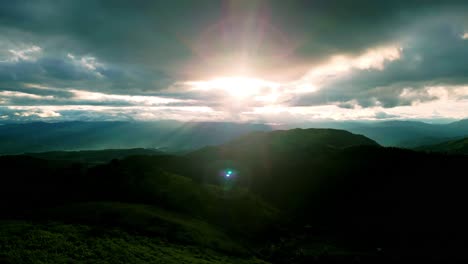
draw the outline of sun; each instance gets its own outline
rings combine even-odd
[[[191,83],[194,90],[207,91],[220,91],[224,92],[228,95],[235,98],[240,99],[252,98],[258,100],[266,99],[271,100],[277,92],[278,87],[279,88],[280,84],[275,82],[263,80],[264,79],[257,78],[238,76],[231,76],[229,77],[218,77],[205,81],[199,81]]]
[[[266,88],[271,88],[277,86],[273,83],[259,79],[246,77],[220,77],[213,79],[208,83],[213,87],[217,87],[223,90],[232,96],[242,98],[261,94],[262,90]]]

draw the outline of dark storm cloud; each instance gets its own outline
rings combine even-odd
[[[447,12],[460,12],[466,8],[466,1],[392,1],[377,1],[373,0],[355,1],[306,1],[287,1],[286,7],[279,5],[278,15],[285,20],[284,23],[291,32],[298,36],[302,36],[303,42],[298,51],[303,56],[326,56],[336,53],[350,53],[362,51],[369,47],[384,43],[399,37],[400,32],[422,19]],[[296,15],[288,17],[287,13]]]
[[[196,27],[197,18],[202,19],[205,13],[209,12],[203,4],[204,1],[179,1],[173,4],[169,1],[100,1],[87,0],[81,1],[9,1],[1,8],[0,19],[3,26],[14,28],[22,32],[33,33],[28,39],[44,42],[51,47],[61,49],[70,49],[77,54],[86,54],[90,53],[106,61],[112,62],[137,63],[149,64],[162,62],[167,63],[187,55],[190,52],[178,35],[183,36],[189,27]],[[46,39],[52,37],[52,42]]]
[[[170,75],[177,75],[178,68],[197,54],[192,44],[200,41],[199,36],[209,37],[205,41],[216,42],[224,38],[222,50],[215,47],[212,52],[227,53],[238,50],[243,37],[239,31],[231,30],[222,36],[218,35],[218,31],[204,35],[204,31],[222,21],[232,22],[226,26],[235,27],[239,26],[250,14],[276,30],[296,48],[291,56],[324,58],[331,54],[338,53],[357,52],[373,45],[385,42],[395,37],[401,30],[423,17],[448,11],[459,10],[464,1],[271,1],[120,1],[116,0],[108,1],[85,0],[81,1],[23,1],[3,1],[0,13],[0,21],[3,27],[16,29],[29,41],[35,41],[53,50],[48,52],[70,52],[83,55],[88,53],[108,63],[139,64],[152,70],[159,69]],[[258,51],[267,50],[268,44],[260,41]]]
[[[48,54],[46,50],[41,52],[37,59],[31,60],[21,59],[0,61],[0,90],[7,90],[22,91],[24,87],[23,83],[36,83],[54,87],[67,87],[77,89],[91,90],[111,93],[132,94],[143,94],[155,87],[163,85],[166,86],[170,84],[172,80],[161,72],[157,71],[149,72],[149,71],[135,66],[111,65],[103,64],[92,57],[79,57],[69,54],[60,56]],[[64,88],[63,93],[67,92]]]

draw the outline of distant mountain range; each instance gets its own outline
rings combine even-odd
[[[199,123],[170,121],[161,121],[157,122],[70,122],[48,123],[41,122],[17,124],[8,124],[0,125],[0,154],[18,154],[26,152],[34,152],[82,150],[148,148],[171,152],[185,152],[209,145],[221,144],[248,132],[272,130],[269,126],[260,124],[247,124],[212,122],[203,122]]]
[[[146,122],[70,122],[48,123],[43,122],[0,125],[0,154],[18,154],[28,152],[67,151],[86,150],[147,148],[172,153],[184,153],[204,147],[222,144],[247,133],[257,131],[267,131],[299,127],[306,128],[328,128],[343,129],[356,134],[361,134],[384,146],[392,146],[408,148],[414,148],[420,146],[437,144],[446,141],[459,139],[468,136],[468,119],[446,124],[431,124],[411,121],[361,122],[323,122],[278,126],[272,126],[261,124],[213,122],[188,122],[168,121]]]
[[[364,135],[374,140],[384,146],[392,146],[408,148],[413,148],[419,146],[439,143],[450,140],[459,139],[468,136],[468,119],[458,121],[447,124],[430,124],[422,122],[410,121],[395,121],[373,122],[364,123],[360,122],[318,122],[298,125],[298,126],[308,128],[321,128],[325,127],[343,129],[358,134]]]

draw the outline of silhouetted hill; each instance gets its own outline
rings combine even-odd
[[[287,130],[283,130],[268,132],[254,132],[240,137],[229,142],[221,147],[226,148],[237,148],[242,149],[248,145],[254,149],[256,149],[256,145],[261,144],[263,147],[268,146],[272,147],[271,151],[293,151],[293,152],[310,150],[313,151],[329,149],[341,149],[353,146],[364,145],[370,145],[377,146],[378,144],[374,141],[361,135],[357,135],[344,130],[328,129],[298,129]]]
[[[193,122],[160,121],[156,122],[70,122],[48,123],[39,122],[33,123],[11,124],[0,125],[0,154],[20,154],[26,152],[38,152],[72,150],[115,149],[142,148],[152,148],[170,152],[184,152],[209,145],[221,144],[248,132],[270,130],[269,126],[258,124],[248,124],[213,122]]]
[[[364,145],[379,146],[376,142],[361,135],[356,135],[344,130],[328,129],[298,129],[288,130],[280,130],[269,132],[255,132],[244,135],[225,144],[219,146],[207,147],[189,154],[192,157],[208,155],[224,156],[229,157],[250,158],[263,159],[265,155],[277,155],[275,154],[288,155],[313,154],[321,152],[333,151],[342,149],[353,146]]]
[[[196,167],[191,171],[199,171],[194,177],[198,177],[202,181],[214,183],[225,180],[219,175],[226,170],[232,170],[236,173],[231,180],[236,181],[245,186],[272,199],[281,200],[281,203],[289,203],[288,199],[294,199],[296,196],[283,197],[282,193],[293,189],[303,184],[302,177],[308,174],[308,167],[312,168],[333,153],[338,152],[346,148],[359,145],[378,146],[376,142],[360,135],[356,135],[346,131],[331,129],[295,129],[267,132],[254,132],[240,137],[223,145],[214,147],[206,147],[198,151],[193,152],[187,155],[190,161]]]
[[[419,147],[417,150],[429,151],[434,152],[440,152],[454,154],[459,154],[468,155],[468,138],[464,138],[464,139],[449,141],[438,144]]]

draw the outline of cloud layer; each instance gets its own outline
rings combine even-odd
[[[395,119],[466,118],[468,114],[468,4],[463,1],[365,1],[92,1],[3,1],[0,15],[0,122],[42,120],[153,120],[160,119],[274,122],[293,122],[320,119]]]

